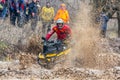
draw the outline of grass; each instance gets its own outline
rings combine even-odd
[[[8,48],[8,46],[5,42],[1,41],[0,42],[0,50],[4,50]]]

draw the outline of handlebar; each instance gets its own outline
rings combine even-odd
[[[52,45],[57,44],[61,44],[63,42],[60,40],[53,40],[49,41],[45,39],[47,38],[42,37],[43,43],[45,45]]]
[[[45,37],[42,37],[42,40],[47,41]]]

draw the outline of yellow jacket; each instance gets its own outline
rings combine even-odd
[[[43,7],[41,13],[41,17],[43,21],[47,22],[52,20],[53,18],[54,20],[54,8],[53,7],[47,8],[48,7]]]
[[[64,23],[68,22],[69,20],[69,14],[67,10],[65,10],[59,9],[57,12],[55,17],[54,18],[55,21],[60,18],[64,21]]]

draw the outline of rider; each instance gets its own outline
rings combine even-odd
[[[61,40],[64,44],[67,40],[68,43],[71,38],[71,30],[69,26],[64,24],[64,21],[62,19],[58,19],[56,22],[56,26],[54,26],[50,32],[46,35],[46,39],[49,40],[49,39],[55,32],[57,35],[57,40]]]
[[[54,16],[54,21],[58,20],[60,17],[64,22],[65,23],[69,23],[69,13],[67,9],[66,10],[66,6],[63,2],[60,6],[60,8],[57,12],[55,18]]]

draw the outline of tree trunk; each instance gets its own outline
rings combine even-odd
[[[118,26],[118,37],[120,37],[120,11],[117,12]]]

